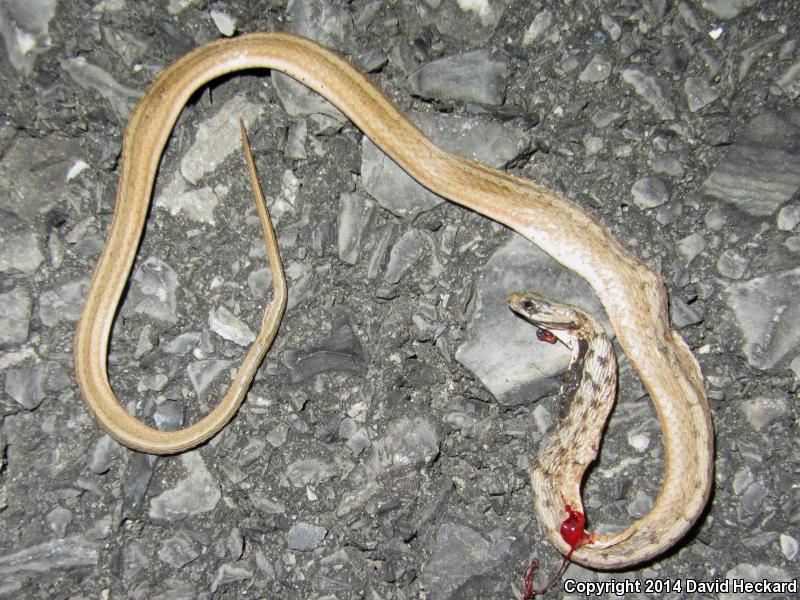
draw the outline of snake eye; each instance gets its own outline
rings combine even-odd
[[[526,310],[531,311],[534,309],[534,303],[529,300],[523,300],[521,304],[522,308]]]

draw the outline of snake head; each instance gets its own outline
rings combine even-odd
[[[507,295],[507,302],[510,309],[519,314],[538,327],[552,332],[555,331],[574,330],[577,326],[580,316],[575,307],[548,299],[534,292],[512,292]]]

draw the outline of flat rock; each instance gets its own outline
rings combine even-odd
[[[135,312],[147,315],[158,320],[173,323],[177,322],[177,302],[176,297],[178,285],[178,278],[176,273],[168,263],[156,257],[148,257],[133,274],[133,287],[132,302]]]
[[[0,210],[8,211],[18,216],[24,221],[30,223],[34,222],[37,216],[46,213],[62,198],[67,185],[67,173],[79,159],[81,151],[77,140],[51,135],[41,138],[32,138],[25,135],[18,135],[0,159]],[[40,159],[45,155],[49,159],[43,164]],[[43,189],[47,190],[46,194],[41,193]]]
[[[784,116],[774,112],[764,113],[752,119],[742,137],[731,149],[701,185],[706,195],[729,204],[750,215],[763,217],[771,215],[795,196],[800,188],[800,110]]]
[[[83,279],[66,283],[55,289],[44,292],[39,298],[39,318],[45,326],[50,327],[63,321],[70,322],[75,322],[79,319],[83,301],[88,290],[89,279]]]
[[[445,101],[474,102],[489,105],[499,105],[503,103],[509,72],[506,62],[483,48],[464,53],[434,60],[424,65],[409,77],[409,84],[413,95]]]
[[[358,261],[362,247],[362,240],[371,223],[375,210],[375,203],[362,195],[354,193],[342,194],[340,199],[338,225],[338,247],[339,259],[348,264],[355,265]]]
[[[158,552],[159,559],[174,568],[178,569],[195,560],[200,554],[199,545],[185,535],[179,534],[168,538],[163,542]]]
[[[367,467],[371,479],[384,472],[394,469],[412,466],[420,466],[430,464],[439,454],[440,439],[433,424],[422,416],[395,420],[390,423],[384,436],[373,444],[373,452],[370,462]]]
[[[668,186],[664,180],[658,177],[649,176],[638,179],[633,185],[631,189],[634,204],[643,210],[657,207],[666,203],[669,199],[670,195],[670,191]]]
[[[472,578],[483,574],[505,561],[510,555],[515,536],[501,532],[492,532],[486,535],[468,526],[454,523],[443,523],[439,529],[436,541],[436,546],[424,572],[429,600],[443,600],[466,597],[458,590]]]
[[[219,484],[206,467],[199,451],[192,451],[180,455],[180,460],[188,476],[171,489],[165,491],[152,499],[149,512],[150,518],[174,521],[214,510],[221,497]]]
[[[221,106],[218,112],[198,125],[194,141],[180,160],[180,174],[190,183],[196,185],[202,178],[216,170],[228,156],[236,152],[241,152],[242,143],[240,129],[240,120],[244,121],[246,127],[251,130],[256,121],[263,113],[265,109],[262,103],[250,103],[242,95],[236,95]]]
[[[330,371],[340,371],[359,372],[363,370],[365,362],[362,348],[349,323],[345,320],[339,319],[334,325],[328,339],[317,346],[308,347],[301,350],[288,350],[284,352],[283,357],[284,362],[290,370],[290,379],[294,384],[303,381],[322,373]]]
[[[101,67],[88,61],[82,56],[71,58],[62,61],[62,67],[75,83],[84,88],[93,90],[108,101],[119,122],[124,124],[127,120],[137,101],[142,95],[141,91],[126,86],[117,81],[112,74]]]
[[[298,522],[291,527],[287,535],[287,545],[290,550],[305,551],[309,551],[318,547],[326,537],[328,532],[326,528],[305,522]]]
[[[97,544],[89,541],[81,534],[49,541],[17,551],[17,552],[0,556],[0,575],[6,576],[18,573],[33,575],[38,574],[46,574],[56,570],[67,570],[82,567],[88,567],[96,565],[99,559],[99,548]]]
[[[29,294],[21,287],[17,287],[6,293],[0,294],[0,348],[22,343],[28,338],[32,308],[32,300]]]
[[[216,333],[224,339],[231,341],[238,345],[247,347],[255,340],[256,336],[246,323],[237,317],[229,310],[225,306],[220,306],[209,313],[208,323],[211,330]]]
[[[51,43],[49,32],[49,24],[55,14],[57,0],[5,0],[0,8],[0,25],[0,33],[3,37],[8,58],[14,68],[22,73],[30,73],[34,64],[35,57],[48,49]]]
[[[800,342],[800,305],[795,301],[800,295],[800,267],[733,284],[728,289],[727,305],[733,311],[744,340],[743,351],[750,365],[760,369],[770,369],[791,352],[795,350]]]
[[[671,120],[675,118],[676,112],[674,103],[665,93],[658,78],[635,68],[628,68],[623,71],[622,76],[623,81],[631,85],[636,93],[653,108],[656,113],[660,116],[662,120]]]
[[[560,345],[539,343],[536,339],[536,327],[515,315],[508,307],[505,298],[510,291],[537,291],[553,299],[578,305],[599,317],[606,326],[607,333],[611,330],[601,304],[587,283],[572,272],[567,270],[523,237],[514,234],[507,243],[500,247],[482,269],[476,284],[474,313],[468,325],[468,336],[456,352],[456,359],[475,374],[501,404],[512,406],[530,402],[551,392],[558,387],[560,375],[569,364],[569,352]]]
[[[9,369],[6,373],[5,386],[5,393],[27,410],[33,410],[37,408],[45,398],[44,385],[44,374],[41,363],[24,367],[17,367]]]
[[[16,271],[30,275],[36,271],[45,259],[41,250],[39,237],[34,231],[26,230],[18,230],[11,232],[3,232],[3,242],[0,246],[0,272],[4,273]]]

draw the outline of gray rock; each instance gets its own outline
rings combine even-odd
[[[156,456],[137,452],[133,452],[128,461],[128,470],[123,485],[123,513],[127,515],[136,513],[140,508],[151,479],[155,465],[160,458]]]
[[[776,82],[779,88],[791,99],[796,100],[800,95],[800,59],[785,70],[778,78]]]
[[[202,179],[216,170],[228,156],[236,152],[241,152],[242,144],[240,129],[240,120],[244,121],[246,127],[251,130],[257,120],[265,110],[263,103],[251,103],[244,99],[244,95],[236,95],[219,108],[218,112],[198,125],[194,141],[180,159],[180,173],[189,182],[196,185]]]
[[[370,479],[374,479],[377,475],[390,470],[412,466],[428,465],[438,456],[440,440],[435,428],[429,421],[422,417],[403,418],[392,421],[387,428],[386,434],[380,439],[373,443],[373,454],[367,467]]]
[[[350,450],[353,456],[359,456],[372,445],[366,428],[361,427],[352,434],[347,439],[346,445]]]
[[[718,89],[712,87],[709,81],[702,77],[688,77],[684,83],[684,90],[686,97],[689,111],[693,113],[707,106],[720,98],[720,93]]]
[[[652,158],[648,161],[648,164],[654,173],[661,174],[676,178],[682,178],[685,173],[685,169],[680,160],[675,155],[659,155]]]
[[[734,250],[728,249],[721,254],[716,265],[717,271],[724,277],[731,279],[741,279],[747,271],[749,264],[749,260]]]
[[[324,372],[333,371],[340,371],[361,372],[365,365],[362,347],[348,322],[344,320],[339,320],[334,325],[328,338],[321,345],[298,350],[287,350],[283,355],[284,362],[290,370],[290,379],[292,383],[297,383],[308,379]]]
[[[784,246],[791,252],[796,253],[800,253],[800,236],[792,236],[785,239]]]
[[[237,20],[224,12],[216,10],[211,10],[209,14],[218,30],[221,34],[227,37],[231,37],[236,32],[236,28]]]
[[[444,101],[473,102],[490,105],[499,105],[503,103],[509,72],[506,62],[493,56],[491,52],[482,49],[438,59],[425,64],[409,77],[411,93],[418,96]]]
[[[338,226],[338,247],[339,257],[343,262],[353,265],[357,263],[363,245],[362,238],[369,227],[375,210],[375,203],[359,194],[352,193],[342,195],[340,199]]]
[[[307,123],[305,119],[300,119],[291,125],[287,133],[286,144],[284,152],[287,157],[296,160],[304,160],[308,157],[305,146],[305,142],[307,137]]]
[[[794,560],[798,553],[798,540],[791,536],[786,534],[780,534],[779,540],[782,554],[784,555],[787,560]]]
[[[530,402],[551,392],[558,387],[561,372],[569,365],[569,353],[559,345],[537,343],[535,327],[519,318],[508,308],[505,299],[507,293],[515,291],[539,291],[554,299],[578,305],[598,316],[606,325],[606,332],[611,330],[600,303],[587,283],[563,267],[524,238],[514,234],[506,244],[499,248],[483,268],[476,285],[474,313],[468,326],[468,336],[456,352],[456,359],[475,374],[501,404],[512,406]]]
[[[781,419],[787,414],[788,406],[785,400],[779,397],[774,398],[760,397],[756,397],[745,401],[741,408],[748,422],[756,431],[760,432],[769,427],[770,424]]]
[[[275,448],[279,447],[286,443],[288,439],[289,427],[288,423],[280,422],[267,433],[266,439],[274,449]]]
[[[54,135],[46,136],[38,139],[19,134],[8,149],[0,156],[0,209],[18,216],[26,223],[34,223],[39,216],[51,210],[63,197],[66,187],[66,175],[82,153],[77,140]],[[44,164],[40,159],[44,156],[49,157]]]
[[[46,515],[45,520],[49,529],[55,533],[58,537],[62,537],[65,535],[70,523],[72,522],[73,516],[73,512],[59,505]]]
[[[44,399],[45,395],[44,388],[44,373],[41,364],[36,364],[25,367],[16,367],[8,369],[6,373],[5,385],[4,389],[6,394],[21,406],[27,410],[33,410],[37,408]]]
[[[607,108],[599,108],[591,117],[592,124],[599,129],[603,129],[611,125],[619,122],[624,116],[624,114],[614,109],[605,107]]]
[[[156,208],[167,210],[173,216],[180,214],[194,221],[211,225],[215,224],[214,212],[221,199],[213,188],[205,187],[187,189],[187,184],[184,178],[176,174],[173,180],[165,186],[162,191],[160,187],[155,200]],[[224,188],[217,188],[222,192]]]
[[[309,551],[318,547],[326,537],[328,532],[326,528],[301,521],[293,525],[290,529],[287,535],[287,545],[290,550],[304,551]]]
[[[695,232],[680,240],[677,244],[678,253],[682,256],[686,265],[690,264],[696,257],[702,253],[706,246],[705,238],[702,234]]]
[[[244,581],[253,577],[253,573],[248,568],[232,563],[220,565],[216,576],[210,587],[211,594],[214,594],[222,587],[234,582]]]
[[[796,575],[792,576],[784,570],[764,564],[740,563],[725,573],[725,579],[730,580],[742,580],[752,583],[760,583],[764,581],[773,582],[785,582],[789,583],[796,579]],[[731,593],[722,593],[718,595],[719,600],[744,600],[754,597],[750,594],[740,593],[733,592]],[[759,594],[760,598],[767,599],[773,599],[790,597],[786,594],[780,593],[778,594]]]
[[[442,36],[470,42],[473,44],[487,40],[491,37],[504,13],[507,7],[503,3],[451,1],[433,1],[424,3],[433,10],[432,14],[423,18],[431,23]],[[435,39],[434,44],[439,40]]]
[[[266,267],[266,268],[255,270],[248,276],[248,286],[253,297],[258,298],[265,298],[272,286],[273,280],[272,272],[270,268]]]
[[[672,296],[670,299],[670,313],[671,319],[676,328],[680,329],[703,322],[703,316],[699,313],[691,306],[678,297]]]
[[[284,504],[259,495],[253,492],[248,494],[248,498],[253,506],[257,511],[266,515],[286,515],[286,508]]]
[[[670,191],[668,186],[664,180],[658,177],[642,177],[635,182],[631,189],[634,204],[643,210],[654,208],[665,204],[669,199],[670,195]]]
[[[604,81],[611,75],[612,69],[612,64],[605,56],[595,54],[578,77],[578,80],[582,82],[593,83]]]
[[[56,0],[5,0],[0,7],[0,34],[4,39],[8,59],[16,70],[27,74],[32,71],[35,57],[48,49],[51,42],[49,34],[49,24],[55,13]]]
[[[800,304],[794,301],[800,294],[800,267],[792,270],[779,272],[732,285],[728,289],[727,305],[734,312],[740,330],[744,339],[743,351],[750,365],[760,369],[770,369],[789,353],[795,350],[800,340]]]
[[[732,205],[745,213],[755,216],[767,216],[773,214],[777,209],[796,195],[800,184],[800,113],[786,117],[773,112],[766,112],[752,119],[740,141],[733,147],[703,183],[702,190],[707,195]]]
[[[634,499],[628,504],[627,509],[628,514],[635,519],[641,518],[649,512],[653,505],[653,499],[641,489],[636,492]]]
[[[51,327],[63,321],[74,322],[79,319],[84,297],[88,289],[88,278],[64,284],[58,288],[43,293],[39,300],[39,318],[46,327]]]
[[[702,0],[702,5],[705,10],[711,13],[720,19],[732,19],[747,9],[757,4],[760,0]]]
[[[149,47],[147,43],[138,37],[132,32],[125,29],[120,29],[110,26],[102,26],[103,37],[105,41],[124,62],[130,69],[145,56]]]
[[[414,229],[408,229],[394,245],[391,250],[389,259],[384,276],[384,279],[387,283],[394,284],[398,283],[408,270],[415,265],[422,255],[425,243],[425,239],[420,232]]]
[[[303,487],[307,485],[317,485],[341,475],[343,465],[328,462],[318,459],[313,458],[311,459],[302,459],[294,461],[287,466],[286,473],[287,479],[296,487]]]
[[[140,268],[136,269],[133,275],[134,287],[136,294],[134,301],[134,311],[165,322],[173,323],[177,322],[177,307],[176,296],[178,284],[178,279],[176,273],[167,263],[156,257],[150,257],[143,262]]]
[[[219,484],[214,477],[208,470],[198,450],[196,450],[180,455],[180,460],[188,476],[180,482],[173,488],[163,492],[151,500],[149,514],[151,518],[173,521],[211,511],[215,508],[221,497]]]
[[[225,306],[219,306],[217,309],[210,312],[208,320],[209,328],[224,339],[231,341],[241,346],[247,347],[255,340],[256,336],[247,324],[233,314]]]
[[[178,569],[192,562],[200,555],[199,546],[198,544],[183,534],[178,534],[167,539],[163,542],[158,552],[158,556],[161,561],[168,564],[174,568]]]
[[[429,600],[444,600],[465,597],[458,590],[472,578],[486,573],[509,558],[515,536],[501,531],[491,532],[487,535],[465,525],[444,522],[440,527],[437,535],[436,546],[424,572],[425,581]]]
[[[3,232],[3,242],[0,246],[0,272],[4,273],[16,271],[30,275],[36,271],[45,259],[41,250],[39,237],[34,231],[24,231]]]
[[[6,293],[0,294],[0,348],[24,343],[28,338],[32,308],[32,301],[30,295],[21,287],[16,287]]]
[[[553,15],[550,10],[543,10],[538,12],[531,23],[526,30],[523,36],[523,45],[526,46],[543,39],[550,30],[552,25]]]
[[[95,566],[99,559],[99,548],[96,543],[88,541],[83,535],[75,535],[64,538],[60,538],[23,549],[14,553],[0,556],[0,575],[6,576],[18,573],[32,575],[49,573],[55,570],[69,570],[77,568]]]
[[[229,368],[235,362],[231,360],[208,359],[194,362],[187,367],[187,373],[195,392],[199,395],[204,393],[218,376]]]
[[[187,354],[197,347],[200,342],[201,336],[199,332],[187,332],[178,335],[167,343],[161,345],[160,348],[166,353],[178,356],[182,356]]]
[[[181,402],[166,401],[159,403],[153,415],[153,420],[157,428],[162,431],[175,431],[179,429],[183,426],[183,406]]]
[[[777,221],[777,226],[780,231],[792,231],[800,222],[800,203],[798,204],[790,204],[781,208],[778,214]]]
[[[604,11],[601,16],[601,24],[603,28],[609,35],[609,36],[614,43],[620,39],[622,32],[622,27],[608,12]]]
[[[100,475],[108,471],[113,460],[122,454],[122,446],[108,435],[103,435],[96,443],[89,466],[89,470],[95,474]]]
[[[290,31],[314,40],[326,46],[334,48],[347,49],[351,43],[353,34],[353,19],[345,8],[338,6],[329,0],[290,0],[288,7]]]
[[[622,76],[623,81],[632,86],[637,95],[647,102],[663,120],[671,120],[675,118],[676,111],[674,103],[665,94],[657,77],[647,74],[640,70],[635,68],[628,68],[623,71]]]
[[[141,91],[127,87],[117,81],[112,75],[102,68],[89,62],[83,56],[67,59],[62,62],[62,67],[76,84],[86,89],[93,90],[108,101],[111,107],[120,123],[126,123],[135,104],[142,95]]]

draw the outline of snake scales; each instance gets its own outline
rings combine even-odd
[[[425,137],[380,90],[346,60],[311,41],[290,34],[258,33],[208,44],[184,55],[160,74],[135,108],[126,129],[115,210],[104,248],[98,260],[76,332],[74,355],[76,374],[85,401],[101,426],[120,443],[141,451],[164,454],[179,452],[209,439],[235,414],[278,328],[285,304],[286,292],[278,251],[257,181],[254,186],[274,277],[275,293],[258,334],[225,397],[204,419],[177,432],[161,432],[143,424],[125,410],[112,391],[107,375],[106,358],[112,323],[131,269],[144,226],[160,157],[179,113],[192,94],[205,83],[224,74],[245,69],[266,68],[281,71],[302,82],[337,106],[356,126],[423,186],[518,232],[587,280],[601,299],[621,345],[651,396],[662,428],[665,462],[662,489],[649,513],[620,532],[576,549],[571,559],[592,568],[613,569],[636,564],[665,551],[684,535],[705,508],[712,481],[713,442],[711,418],[699,366],[682,338],[669,327],[666,292],[660,277],[629,253],[596,219],[556,191],[443,151]],[[566,444],[555,459],[555,477],[562,495],[580,508],[580,469],[574,466],[588,457],[575,455],[580,443]],[[562,554],[570,549],[557,533],[562,514],[538,510],[547,535]],[[578,440],[598,434],[577,427]],[[251,181],[256,176],[249,162]]]

